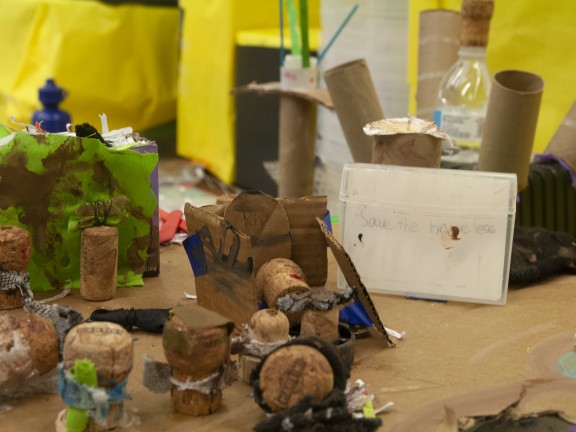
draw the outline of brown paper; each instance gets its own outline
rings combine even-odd
[[[416,96],[417,112],[417,117],[428,120],[432,120],[440,82],[448,69],[457,61],[458,57],[461,17],[459,13],[451,10],[433,9],[420,12],[418,56],[418,80]]]
[[[349,62],[328,70],[324,72],[324,78],[345,137],[355,162],[367,163],[371,161],[372,153],[372,140],[363,134],[362,127],[368,123],[384,118],[384,114],[379,102],[378,97],[371,78],[367,62],[362,59]]]
[[[576,419],[576,381],[568,379],[561,380],[530,380],[505,385],[498,387],[484,389],[434,402],[412,412],[408,412],[391,428],[391,432],[399,432],[408,431],[415,432],[446,431],[459,432],[454,419],[462,420],[475,417],[482,418],[504,415],[509,419],[516,419],[557,413],[565,420]]]
[[[404,118],[379,120],[366,125],[363,130],[365,134],[372,137],[374,141],[372,156],[372,163],[379,164],[396,165],[418,167],[439,168],[441,163],[442,141],[445,137],[444,133],[439,129],[435,123],[416,118]]]
[[[576,172],[576,101],[575,101],[566,115],[546,148],[544,153],[553,155],[559,158],[569,165],[574,172]]]
[[[312,195],[313,191],[315,152],[316,144],[316,117],[317,107],[315,103],[297,96],[282,94],[280,98],[279,143],[279,172],[278,197],[299,197]]]
[[[118,227],[96,226],[83,229],[81,239],[80,287],[80,293],[83,298],[90,301],[101,301],[108,300],[114,297],[116,293],[116,282],[118,258]]]
[[[497,172],[516,173],[518,180],[518,189],[522,191],[528,184],[528,175],[534,137],[544,84],[542,78],[537,75],[527,72],[511,70],[506,70],[496,74],[489,99],[485,123],[479,155],[478,170]]]

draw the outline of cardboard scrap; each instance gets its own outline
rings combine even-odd
[[[275,82],[261,83],[251,82],[249,84],[232,89],[231,94],[235,95],[245,93],[269,94],[285,94],[300,97],[310,101],[319,103],[326,107],[326,108],[333,109],[333,103],[327,90],[315,88],[286,88],[282,86],[280,82]]]
[[[357,271],[350,257],[329,230],[321,219],[317,218],[317,222],[321,228],[324,235],[341,271],[342,271],[349,286],[357,290],[356,299],[361,303],[373,324],[374,328],[380,335],[388,346],[395,346],[382,322],[366,288],[363,284]]]
[[[434,402],[406,415],[395,424],[391,431],[396,432],[409,430],[413,432],[457,432],[475,424],[480,421],[499,419],[514,421],[524,418],[555,415],[570,423],[576,424],[576,381],[571,379],[544,380],[534,379],[509,384],[502,386],[480,390]]]

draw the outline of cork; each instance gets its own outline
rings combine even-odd
[[[488,43],[490,24],[494,9],[494,0],[463,0],[461,10],[462,19],[461,23],[460,46],[471,46],[486,47]]]
[[[340,308],[336,307],[326,311],[321,311],[310,309],[306,309],[302,315],[300,331],[300,336],[317,336],[329,342],[333,342],[337,340],[339,336],[339,314]]]
[[[190,326],[186,319],[174,313],[165,323],[163,334],[163,347],[166,358],[172,369],[172,378],[181,383],[201,381],[217,374],[228,360],[230,351],[229,328],[225,325],[203,328]],[[191,389],[185,389],[173,384],[171,391],[171,400],[174,411],[191,416],[200,416],[212,414],[220,407],[222,399],[222,390],[212,388],[207,394]]]
[[[133,363],[133,341],[129,333],[120,325],[108,322],[86,322],[72,328],[66,336],[63,349],[63,369],[72,368],[76,359],[88,359],[93,362],[97,372],[99,387],[110,388],[126,380],[131,372]],[[86,432],[98,432],[120,428],[124,417],[124,406],[123,401],[109,404],[107,423],[103,425],[98,424],[90,419]]]
[[[263,299],[270,308],[276,307],[278,298],[290,293],[302,293],[311,290],[306,281],[304,273],[300,267],[294,262],[288,259],[282,258],[278,258],[267,262],[261,267],[256,276],[256,286],[259,297]]]
[[[270,354],[264,361],[259,374],[259,385],[262,395],[262,399],[273,412],[278,412],[292,407],[309,395],[318,401],[323,400],[332,390],[334,386],[334,373],[330,364],[324,355],[313,347],[305,345],[291,345],[279,348]]]
[[[0,315],[0,388],[5,384],[16,384],[34,376],[42,375],[56,368],[58,363],[59,343],[57,332],[52,324],[46,319],[36,314],[18,311],[19,312],[6,312]]]
[[[101,301],[108,300],[114,297],[116,293],[116,282],[118,255],[118,231],[117,227],[99,226],[86,228],[82,231],[81,244],[80,283],[80,294],[85,300],[94,301]]]
[[[290,323],[288,317],[280,310],[273,308],[265,308],[267,309],[262,309],[252,315],[249,326],[251,337],[261,343],[268,343],[285,342],[289,339]]]
[[[27,230],[21,228],[16,226],[6,225],[0,226],[0,270],[8,271],[25,272],[31,256],[31,240],[30,235]]]

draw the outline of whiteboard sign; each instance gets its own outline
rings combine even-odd
[[[516,175],[462,170],[417,168],[374,164],[346,164],[343,170],[340,197],[339,240],[350,256],[368,292],[405,295],[429,299],[466,301],[480,303],[505,304],[507,291],[517,189]],[[338,283],[342,287],[346,280],[339,274]]]

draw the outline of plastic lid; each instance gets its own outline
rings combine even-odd
[[[51,78],[46,80],[45,86],[39,89],[39,97],[40,101],[44,104],[57,104],[63,100],[65,96],[65,91],[63,88],[56,86],[54,79]]]

